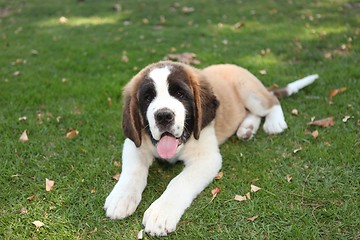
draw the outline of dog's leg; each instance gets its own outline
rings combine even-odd
[[[147,182],[148,170],[153,160],[151,157],[152,154],[142,152],[141,147],[137,148],[131,140],[125,139],[122,157],[122,172],[119,180],[112,191],[106,199],[104,207],[106,211],[106,215],[112,219],[122,219],[132,214],[136,209],[141,199],[141,196]]]
[[[245,118],[241,124],[237,131],[237,134],[238,138],[245,140],[250,140],[256,133],[258,129],[261,122],[261,117],[258,116],[248,112]]]
[[[275,134],[284,131],[287,127],[282,109],[278,100],[273,94],[269,92],[262,85],[257,87],[259,88],[249,90],[250,93],[246,93],[247,97],[243,99],[245,107],[247,108],[249,112],[260,117],[265,117],[265,122],[263,128],[267,134]]]
[[[188,140],[186,152],[184,148],[183,154],[178,158],[184,159],[185,167],[183,171],[170,182],[167,188],[160,198],[153,202],[144,214],[143,223],[145,227],[145,231],[151,235],[156,236],[164,236],[176,229],[176,226],[184,212],[191,204],[193,200],[213,179],[221,168],[221,155],[220,155],[213,127],[207,127],[202,130],[199,140]]]

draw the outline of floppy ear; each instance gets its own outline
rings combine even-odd
[[[212,88],[209,83],[205,81],[205,80],[202,76],[198,76],[197,81],[193,81],[193,87],[195,102],[195,118],[194,135],[195,139],[199,139],[200,134],[201,130],[205,127],[214,119],[216,115],[216,111],[219,105],[219,102],[213,92]]]
[[[138,91],[134,91],[134,89],[128,89],[131,87],[127,86],[126,86],[124,90],[124,99],[125,101],[123,111],[122,125],[123,131],[126,137],[130,139],[135,143],[136,147],[140,147],[141,143],[141,138],[142,122],[140,116],[138,105],[138,99],[136,93]]]

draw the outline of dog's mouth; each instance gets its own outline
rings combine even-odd
[[[173,135],[167,132],[166,132],[162,134],[158,142],[156,147],[157,149],[157,151],[160,157],[164,159],[169,159],[173,158],[176,154],[177,149],[179,145],[181,145],[182,142],[180,138],[177,138]]]

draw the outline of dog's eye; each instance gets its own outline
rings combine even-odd
[[[153,98],[152,94],[145,94],[144,99],[146,102],[151,102]]]
[[[176,94],[176,98],[177,97],[181,99],[185,98],[184,97],[184,92],[181,90],[177,90]]]

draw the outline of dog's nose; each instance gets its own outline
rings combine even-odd
[[[171,110],[167,109],[159,109],[155,114],[155,119],[158,126],[166,127],[174,122],[175,115]]]

